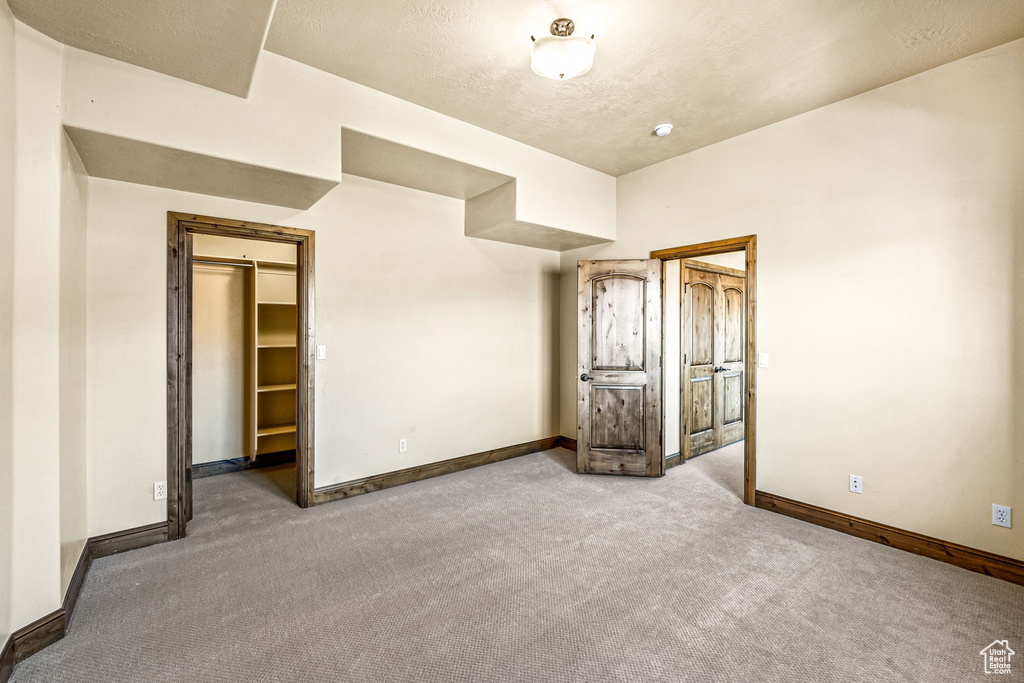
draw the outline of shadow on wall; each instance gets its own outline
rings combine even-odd
[[[1013,441],[1014,447],[1013,452],[1019,455],[1024,453],[1024,186],[1021,186],[1019,198],[1015,205],[1015,213],[1012,222],[1017,227],[1014,234],[1014,273],[1012,299],[1013,333],[1012,352],[1013,356],[1012,381],[1012,416],[1014,427]],[[1011,476],[1014,483],[1013,491],[1024,491],[1024,459],[1018,457],[1013,459]]]
[[[544,434],[559,435],[561,390],[560,383],[561,357],[561,328],[560,292],[561,274],[560,269],[543,272],[542,291],[542,311],[545,318],[541,327],[550,331],[545,357],[545,375],[542,386],[546,387],[546,395],[543,400],[541,416]],[[571,436],[576,437],[574,432]]]

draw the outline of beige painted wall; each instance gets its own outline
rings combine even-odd
[[[4,96],[0,101],[0,642],[5,642],[11,631],[11,594],[13,502],[12,433],[13,388],[11,379],[13,322],[12,309],[14,290],[13,273],[14,209],[16,174],[15,156],[16,138],[14,98]],[[0,3],[0,93],[14,93],[16,80],[15,67],[15,21],[6,3]]]
[[[274,261],[286,263],[297,263],[297,248],[293,245],[270,241],[242,239],[204,234],[194,234],[193,239],[193,252],[195,256],[224,257],[242,259],[251,259]]]
[[[62,46],[23,24],[15,24],[16,80],[14,91],[16,143],[16,175],[14,208],[13,269],[12,343],[11,347],[13,520],[11,554],[13,558],[11,626],[15,630],[58,608],[61,602],[60,579],[60,338],[61,147],[60,124]]]
[[[249,453],[246,447],[249,422],[247,417],[248,355],[250,346],[248,281],[251,267],[197,264],[193,268],[193,463],[197,464],[222,460],[247,457]]]
[[[745,251],[735,251],[727,253],[701,257],[695,260],[705,263],[722,266],[739,270],[745,270]]]
[[[320,178],[339,179],[342,169],[341,126],[346,127],[517,178],[516,206],[519,220],[606,238],[615,238],[615,178],[507,138],[269,52],[262,52],[248,100],[68,47],[66,124]]]
[[[1008,530],[991,525],[992,502],[1024,509],[1024,466],[1020,426],[1024,395],[1021,255],[1024,251],[1024,41],[1016,41],[879,89],[624,176],[618,186],[618,243],[563,254],[562,431],[571,435],[575,417],[573,361],[575,262],[578,258],[646,257],[651,250],[753,233],[758,234],[758,351],[770,353],[771,367],[759,371],[757,484],[761,490],[1024,560],[1024,524]],[[848,475],[863,475],[864,495],[848,492]]]
[[[90,536],[165,520],[165,503],[152,501],[152,482],[165,478],[166,211],[175,210],[316,230],[317,290],[316,318],[317,344],[327,345],[328,357],[316,365],[316,486],[325,485],[550,436],[557,432],[557,253],[468,238],[462,234],[462,201],[345,175],[343,183],[308,212],[303,212],[90,178],[88,257],[88,385]],[[408,452],[399,453],[398,440],[408,438]]]
[[[86,403],[86,260],[87,174],[70,139],[59,130],[61,141],[60,271],[60,398],[59,409],[60,431],[60,514],[61,596],[66,592],[87,539]]]
[[[663,263],[663,299],[664,307],[663,330],[664,335],[663,360],[664,375],[662,408],[663,412],[663,434],[664,454],[668,456],[680,453],[680,385],[681,357],[680,334],[681,316],[680,303],[680,260],[674,260]]]

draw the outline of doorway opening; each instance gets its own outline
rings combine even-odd
[[[743,450],[743,501],[753,506],[756,487],[756,341],[755,314],[756,290],[756,235],[651,252],[651,258],[662,260],[664,296],[663,330],[664,446],[666,468],[680,464],[693,457],[726,448]]]
[[[199,477],[269,465],[294,466],[295,502],[303,508],[310,505],[313,483],[313,371],[315,351],[313,332],[313,231],[168,212],[168,534],[171,539],[183,537],[192,514],[192,481]]]

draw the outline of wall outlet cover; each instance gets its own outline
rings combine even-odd
[[[165,500],[167,497],[167,484],[165,480],[161,482],[154,482],[154,500]]]
[[[994,504],[992,506],[992,524],[1008,528],[1011,528],[1012,521],[1011,517],[1012,511],[1011,507]]]
[[[863,493],[863,484],[862,477],[857,475],[850,475],[850,481],[849,490],[854,493],[861,494]]]

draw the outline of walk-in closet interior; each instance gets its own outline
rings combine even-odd
[[[296,247],[290,244],[196,234],[193,243],[193,412],[192,457],[193,479],[262,466],[294,462],[296,442],[297,297]]]

